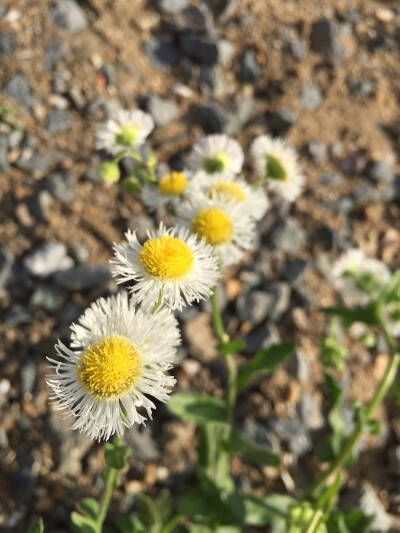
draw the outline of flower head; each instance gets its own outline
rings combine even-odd
[[[195,171],[200,170],[212,175],[224,172],[239,173],[242,167],[244,158],[242,149],[238,142],[223,134],[205,136],[195,144],[189,157],[189,167]]]
[[[185,194],[188,188],[189,178],[189,173],[175,171],[163,175],[156,186],[145,186],[143,189],[143,193],[142,197],[144,203],[149,209],[153,211],[160,207],[169,203],[176,207],[181,203],[183,195]]]
[[[255,139],[251,147],[251,151],[253,156],[256,170],[260,178],[264,179],[269,189],[289,201],[293,201],[300,193],[304,182],[304,177],[299,167],[295,151],[291,148],[282,139],[274,139],[270,136],[264,135]]]
[[[181,210],[180,214],[186,221],[192,232],[207,243],[212,246],[219,257],[222,268],[240,261],[244,254],[244,249],[251,249],[253,244],[254,228],[254,221],[235,200],[229,200],[213,195],[213,198],[200,198],[199,201],[193,201],[191,207],[185,207]]]
[[[210,176],[203,172],[198,172],[194,177],[189,186],[188,191],[188,196],[196,201],[201,195],[208,199],[214,198],[230,202],[234,202],[242,206],[244,211],[256,220],[261,219],[264,215],[268,208],[268,199],[262,190],[252,190],[250,185],[242,178],[231,175],[220,175]]]
[[[179,331],[173,317],[168,317],[162,312],[151,315],[130,305],[126,292],[106,299],[101,298],[91,305],[80,318],[78,323],[71,326],[71,350],[59,341],[55,347],[59,359],[48,358],[54,372],[47,376],[47,382],[53,393],[52,400],[56,400],[59,409],[68,410],[67,416],[77,417],[71,429],[77,429],[98,440],[107,439],[115,433],[121,435],[124,427],[130,427],[137,423],[143,423],[147,418],[137,411],[142,407],[147,413],[147,417],[151,419],[151,411],[156,407],[148,397],[149,395],[163,402],[167,401],[171,388],[175,382],[175,378],[164,375],[173,365],[179,340]]]
[[[135,232],[127,231],[126,236],[128,244],[114,244],[115,258],[110,261],[112,274],[116,277],[118,283],[133,281],[137,282],[131,288],[133,301],[137,303],[141,302],[146,308],[164,304],[171,309],[181,309],[184,305],[207,298],[212,293],[212,288],[219,280],[218,262],[211,247],[184,228],[177,227],[167,230],[162,224],[157,232],[149,232],[147,241],[142,245],[138,242]]]
[[[95,145],[98,150],[105,150],[111,154],[115,155],[122,152],[135,149],[142,145],[154,126],[154,121],[150,115],[139,110],[128,111],[121,110],[116,113],[104,124],[97,130],[95,137]]]

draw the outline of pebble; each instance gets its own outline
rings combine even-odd
[[[58,271],[68,269],[73,266],[73,260],[67,254],[67,250],[64,244],[57,242],[45,242],[45,243],[28,255],[23,260],[23,264],[25,268],[31,275],[42,278],[46,278]]]
[[[68,291],[82,291],[91,289],[102,285],[106,285],[111,279],[111,275],[108,266],[96,265],[79,265],[79,266],[65,270],[56,272],[53,277],[55,283],[60,287]]]
[[[300,91],[299,96],[299,104],[301,108],[306,109],[311,111],[315,111],[320,105],[322,101],[322,95],[321,91],[319,87],[315,85],[304,85]]]
[[[46,312],[51,313],[59,311],[62,307],[64,305],[65,299],[61,293],[56,289],[52,287],[48,287],[43,285],[36,288],[32,294],[29,302],[32,307],[38,307],[44,309]]]
[[[86,247],[82,245],[73,245],[69,250],[69,254],[77,264],[85,264],[88,259],[90,255],[90,252],[87,247]]]
[[[308,264],[306,260],[298,258],[288,258],[285,262],[279,273],[279,277],[291,283],[297,282],[301,278],[308,266]]]
[[[185,34],[181,37],[180,43],[181,49],[184,55],[201,64],[212,65],[218,62],[218,56],[219,58],[217,42],[213,39],[207,36],[201,36]]]
[[[37,375],[37,365],[33,360],[23,361],[20,371],[20,377],[21,389],[22,393],[33,392],[34,387]]]
[[[16,167],[27,172],[32,172],[37,171],[42,174],[46,174],[49,166],[50,161],[50,157],[37,153],[33,153],[30,157],[25,157],[25,153],[22,153],[15,163]]]
[[[310,38],[312,50],[337,63],[343,57],[343,50],[340,44],[337,31],[332,21],[324,18],[313,23]]]
[[[130,229],[136,232],[136,235],[139,241],[139,242],[143,243],[148,237],[148,231],[155,231],[155,223],[153,217],[143,214],[144,215],[132,214],[128,220],[127,229]]]
[[[178,63],[180,58],[179,50],[170,37],[161,38],[152,37],[143,44],[143,50],[145,54],[155,66],[161,70],[167,70]]]
[[[246,420],[246,421],[241,429],[244,434],[253,441],[265,448],[277,453],[281,453],[281,448],[279,440],[271,430],[268,426],[268,424],[255,421],[256,420]]]
[[[31,88],[27,79],[24,75],[19,73],[14,76],[4,84],[3,89],[4,92],[11,97],[23,108],[28,111],[32,111],[33,102],[33,98],[31,92]]]
[[[367,167],[367,175],[373,180],[378,183],[382,182],[386,183],[392,181],[394,176],[392,171],[388,164],[383,161],[372,161]]]
[[[155,95],[150,97],[147,105],[147,109],[152,116],[156,125],[159,126],[164,126],[169,124],[175,120],[179,117],[179,108],[175,102],[171,100],[165,99]]]
[[[65,81],[61,76],[57,75],[56,75],[51,79],[50,84],[51,92],[54,94],[63,94],[65,93],[67,89],[67,85]]]
[[[44,65],[44,71],[49,72],[55,70],[56,66],[65,58],[68,53],[68,47],[64,41],[57,40],[53,40],[50,44],[45,50]]]
[[[163,13],[170,14],[177,14],[190,5],[190,0],[159,0],[158,3],[159,8]]]
[[[3,427],[0,427],[0,450],[2,450],[6,449],[9,445],[9,443],[6,431],[5,430]]]
[[[320,404],[318,404],[314,398],[314,396],[308,393],[302,393],[299,404],[299,409],[301,418],[307,428],[312,431],[316,431],[322,429],[326,423],[326,419],[322,413]]]
[[[233,44],[229,40],[225,39],[220,39],[217,43],[218,58],[218,62],[227,67],[231,62],[235,49]]]
[[[298,347],[290,358],[288,364],[288,372],[301,383],[307,382],[310,378],[311,372],[306,352],[300,347]]]
[[[297,123],[298,117],[296,113],[289,109],[281,108],[276,111],[267,115],[267,122],[269,131],[274,135],[280,136],[284,136],[293,125]]]
[[[251,82],[259,78],[261,74],[261,70],[256,57],[254,50],[249,49],[245,51],[245,52],[240,61],[239,79],[245,82]]]
[[[7,403],[9,399],[9,395],[11,388],[11,384],[9,380],[5,379],[0,379],[0,407],[1,407],[6,404],[6,401]]]
[[[337,187],[343,183],[343,177],[336,173],[325,173],[327,174],[322,174],[319,178],[319,182],[324,185],[326,185],[332,187]]]
[[[290,50],[295,60],[299,61],[300,62],[304,61],[306,56],[306,45],[303,39],[297,39],[290,43]]]
[[[100,72],[104,77],[106,81],[106,86],[108,87],[116,84],[116,70],[113,64],[111,63],[105,63],[101,68]]]
[[[367,515],[375,515],[372,525],[372,531],[386,532],[390,530],[390,521],[385,509],[371,486],[367,483],[363,483],[363,484],[352,489],[341,491],[339,507],[346,510],[355,509],[360,509]]]
[[[0,171],[3,171],[7,169],[9,164],[8,159],[8,139],[7,135],[3,134],[0,134]]]
[[[143,462],[156,461],[160,460],[160,451],[156,442],[152,437],[150,427],[147,426],[140,430],[135,427],[126,432],[124,438],[124,443],[133,449],[132,457],[134,461],[139,461]]]
[[[22,130],[18,129],[13,129],[9,132],[8,137],[8,145],[10,149],[16,148],[21,145],[20,144],[24,137],[24,133]]]
[[[0,56],[5,56],[10,54],[14,51],[15,47],[15,44],[14,39],[12,35],[7,33],[0,33]]]
[[[269,308],[268,317],[274,321],[278,321],[284,313],[288,310],[290,303],[290,299],[291,289],[289,283],[283,282],[271,282],[265,286],[264,292],[269,298],[271,303]]]
[[[280,342],[280,336],[278,330],[273,322],[264,322],[263,324],[252,329],[243,339],[246,344],[245,348],[243,350],[245,354],[254,356],[259,350],[266,348],[273,344]]]
[[[267,241],[275,248],[291,254],[293,255],[297,253],[303,245],[306,239],[306,231],[298,224],[294,218],[278,216]]]
[[[57,134],[63,132],[67,130],[72,126],[73,122],[71,115],[66,110],[60,109],[55,109],[48,114],[46,118],[46,128],[48,132]]]
[[[4,246],[0,246],[0,287],[6,287],[7,283],[11,276],[13,264],[14,264],[14,257],[10,251]]]
[[[258,290],[254,290],[249,293],[240,294],[237,299],[236,304],[239,319],[243,322],[250,321],[252,325],[256,326],[265,320],[265,319],[270,313],[274,300],[271,294]]]
[[[61,203],[67,204],[75,198],[76,194],[76,179],[68,173],[64,172],[54,172],[46,179],[45,184],[47,190],[51,193],[54,198],[58,199]]]
[[[215,97],[220,98],[226,94],[226,86],[224,78],[217,66],[212,66],[202,65],[200,68],[199,87],[202,92],[206,92],[210,90]]]
[[[308,151],[315,165],[319,166],[323,164],[326,159],[328,153],[328,149],[327,144],[321,141],[312,141],[308,146]]]
[[[83,11],[79,5],[75,0],[57,0],[50,8],[49,14],[52,21],[58,28],[71,32],[76,32],[88,27],[88,21]]]
[[[19,304],[14,304],[5,312],[3,322],[5,326],[9,328],[13,328],[19,325],[28,323],[32,321],[32,316],[30,312],[23,305]]]
[[[52,205],[53,205],[53,198],[50,193],[46,190],[41,190],[29,203],[29,210],[32,215],[39,221],[44,222],[48,222],[50,218]]]
[[[373,80],[362,80],[358,78],[350,78],[346,80],[349,89],[351,93],[362,97],[367,98],[375,96],[376,92],[376,82]]]
[[[297,456],[302,456],[311,450],[313,445],[311,436],[303,421],[297,418],[293,420],[275,420],[271,421],[272,427],[277,436],[288,443],[290,451]]]

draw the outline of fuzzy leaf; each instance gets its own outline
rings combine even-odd
[[[96,519],[98,515],[99,505],[97,501],[92,498],[86,498],[81,500],[79,504],[81,509],[85,514],[94,519]]]
[[[222,443],[222,448],[231,454],[239,454],[249,461],[257,463],[261,463],[272,466],[279,466],[281,463],[280,457],[271,451],[266,449],[250,439],[238,431],[232,430],[229,438]]]
[[[129,456],[131,452],[131,448],[127,446],[122,446],[111,443],[105,443],[105,461],[108,466],[115,469],[120,470],[126,466],[126,460],[128,456]]]
[[[94,521],[91,517],[81,515],[75,512],[71,512],[71,520],[75,527],[75,531],[79,531],[81,533],[96,533],[97,527]]]
[[[183,392],[172,396],[167,405],[170,411],[177,416],[186,421],[192,422],[198,425],[202,425],[211,422],[227,423],[227,410],[224,401],[218,398],[206,396],[197,393]]]
[[[217,350],[223,355],[227,355],[239,352],[247,345],[241,340],[239,339],[237,340],[233,340],[226,344],[222,344],[217,347]]]

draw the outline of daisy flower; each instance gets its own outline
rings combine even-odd
[[[171,204],[176,208],[182,202],[182,197],[187,190],[189,181],[189,173],[173,171],[162,176],[162,177],[158,182],[157,186],[144,186],[142,190],[142,198],[145,205],[152,211],[153,211],[166,204]]]
[[[93,439],[105,440],[115,433],[121,435],[124,427],[131,427],[136,423],[144,423],[147,418],[138,412],[138,408],[143,408],[149,419],[155,405],[148,395],[162,402],[167,401],[175,379],[165,374],[173,365],[179,340],[176,324],[163,313],[151,315],[135,309],[129,302],[127,294],[123,293],[106,299],[101,298],[92,304],[79,319],[78,323],[71,326],[71,348],[66,347],[60,340],[56,345],[57,359],[48,358],[53,373],[47,376],[47,382],[53,393],[51,400],[57,401],[57,409],[68,410],[67,417],[72,416],[76,418],[71,428],[83,432]]]
[[[347,303],[365,305],[370,301],[370,296],[384,286],[390,278],[390,271],[381,261],[366,257],[364,253],[359,249],[350,249],[339,258],[333,266],[331,277],[335,286],[342,294]]]
[[[256,170],[260,178],[264,179],[269,189],[289,201],[293,201],[301,192],[304,181],[304,177],[298,164],[296,152],[291,148],[282,139],[274,139],[270,136],[264,135],[255,139],[250,149],[253,157]]]
[[[205,136],[194,145],[188,160],[190,168],[195,171],[199,170],[203,170],[208,174],[214,174],[224,172],[228,172],[236,174],[240,172],[243,164],[244,158],[242,149],[238,142],[223,134]]]
[[[136,236],[136,232],[129,231],[125,234],[128,244],[114,244],[115,258],[110,261],[112,273],[119,283],[133,281],[137,282],[131,287],[133,303],[143,303],[146,308],[165,305],[173,310],[177,309],[181,310],[183,306],[210,296],[220,277],[217,258],[214,256],[212,247],[200,240],[183,227],[167,229],[161,224],[158,232],[148,232],[148,239],[142,246]]]
[[[180,215],[186,221],[192,232],[196,234],[207,243],[213,247],[220,260],[222,268],[240,261],[244,255],[244,250],[252,248],[255,230],[254,225],[254,219],[247,214],[239,203],[234,200],[229,201],[224,198],[213,195],[213,198],[205,198],[201,199],[197,202],[193,201],[191,206],[182,208]]]
[[[99,150],[105,150],[111,154],[116,155],[125,151],[135,149],[142,145],[147,137],[154,128],[154,121],[150,115],[139,110],[128,111],[126,110],[120,110],[113,115],[110,120],[101,126],[97,131],[95,135],[95,147]]]
[[[208,175],[204,172],[198,172],[188,187],[188,194],[189,198],[196,199],[202,195],[208,198],[219,198],[238,203],[250,216],[256,220],[261,219],[264,215],[268,208],[268,199],[262,190],[252,190],[251,186],[242,178],[231,175],[220,175],[212,176]]]

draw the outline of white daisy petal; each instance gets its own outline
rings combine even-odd
[[[150,115],[139,110],[128,111],[126,110],[120,110],[113,115],[110,120],[101,126],[97,131],[95,135],[95,146],[97,150],[104,150],[114,155],[141,146],[154,127],[154,121]]]
[[[219,257],[222,268],[238,262],[244,257],[244,250],[252,249],[255,230],[255,220],[234,200],[228,200],[224,197],[213,195],[211,198],[203,197],[193,200],[191,206],[185,206],[180,210],[179,214],[191,230],[213,247],[215,252]]]
[[[56,408],[68,411],[66,417],[75,416],[72,428],[85,433],[92,439],[107,439],[115,433],[121,435],[125,427],[131,427],[136,423],[145,423],[146,417],[137,410],[143,406],[149,418],[155,405],[146,395],[150,395],[159,401],[166,402],[175,382],[174,377],[164,375],[173,365],[176,355],[176,347],[179,342],[179,333],[176,322],[161,312],[151,315],[135,308],[130,304],[126,292],[106,299],[99,299],[86,310],[77,324],[72,326],[72,351],[59,341],[56,346],[57,359],[48,358],[53,373],[47,376],[47,383],[53,392],[51,399],[56,401]]]
[[[183,306],[210,296],[213,288],[219,281],[218,260],[214,255],[212,247],[199,240],[184,227],[167,229],[161,224],[158,232],[148,232],[149,239],[142,245],[138,242],[135,232],[127,231],[126,236],[128,244],[114,244],[115,256],[111,261],[111,271],[118,283],[133,281],[137,282],[131,287],[132,299],[135,303],[141,303],[147,308],[157,305],[181,310]]]
[[[293,201],[301,192],[304,182],[304,177],[298,164],[296,152],[286,144],[285,140],[279,139],[275,139],[269,136],[265,135],[259,137],[254,140],[250,149],[254,159],[255,168],[260,178],[264,179],[268,188],[288,201]]]
[[[244,161],[244,155],[241,147],[238,142],[223,134],[217,134],[204,137],[197,142],[194,146],[188,160],[189,165],[192,170],[203,170],[209,174],[213,174],[223,172],[230,172],[236,174],[240,172]]]

